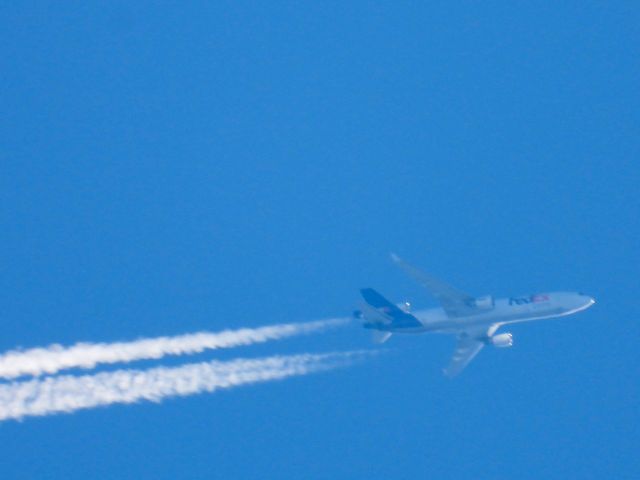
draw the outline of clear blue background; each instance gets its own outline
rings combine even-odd
[[[638,386],[639,144],[639,10],[636,2],[498,2],[491,5],[472,2],[138,2],[5,2],[0,9],[0,270],[1,350],[60,342],[105,341],[315,319],[348,314],[358,301],[358,287],[374,286],[396,301],[408,299],[421,308],[435,303],[387,259],[392,250],[471,294],[507,295],[558,289],[586,291],[599,300],[595,308],[569,319],[513,326],[515,345],[511,350],[486,349],[460,377],[450,382],[439,373],[453,349],[453,339],[439,336],[392,338],[388,354],[345,370],[153,404],[118,406],[0,424],[2,479],[242,478],[397,479],[430,478],[639,478]],[[195,359],[369,347],[367,333],[355,326],[336,333],[199,356]]]

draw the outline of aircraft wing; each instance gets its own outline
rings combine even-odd
[[[453,317],[464,316],[477,313],[475,306],[475,298],[454,288],[447,284],[427,274],[405,262],[395,254],[391,254],[391,258],[397,265],[414,278],[434,296],[440,303],[447,314]]]
[[[499,327],[497,323],[486,329],[467,330],[458,335],[455,351],[449,364],[444,370],[444,374],[449,377],[453,377],[459,374],[473,359],[485,345],[483,338],[491,337]]]

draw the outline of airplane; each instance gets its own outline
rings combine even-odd
[[[571,315],[591,307],[596,301],[590,296],[576,292],[551,292],[497,299],[490,296],[474,297],[460,291],[406,263],[395,254],[391,254],[392,260],[430,292],[441,303],[441,308],[434,308],[411,312],[411,307],[409,303],[397,305],[390,302],[374,289],[365,288],[360,291],[364,301],[361,310],[354,311],[354,317],[363,321],[364,328],[373,330],[375,343],[384,343],[395,333],[415,334],[420,333],[443,333],[456,335],[457,342],[452,359],[443,372],[448,377],[459,375],[486,344],[501,348],[513,346],[513,338],[511,333],[495,334],[502,325]]]

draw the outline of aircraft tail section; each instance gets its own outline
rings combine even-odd
[[[387,310],[389,313],[395,310],[399,310],[397,306],[394,305],[385,298],[379,293],[375,290],[371,288],[365,288],[361,290],[361,294],[363,298],[367,303],[369,305],[377,309]]]
[[[407,328],[415,328],[423,325],[412,315],[402,310],[385,298],[375,290],[371,288],[366,288],[361,290],[361,294],[366,303],[363,307],[361,314],[366,321],[365,328],[371,328],[381,330],[387,330]]]

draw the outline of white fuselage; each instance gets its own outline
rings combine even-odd
[[[466,316],[449,317],[443,308],[427,309],[411,312],[422,323],[422,327],[388,329],[395,333],[421,333],[425,332],[444,333],[454,333],[467,330],[474,327],[498,325],[564,316],[572,314],[588,308],[595,303],[593,298],[583,294],[574,292],[555,292],[549,293],[496,299],[492,305]]]

